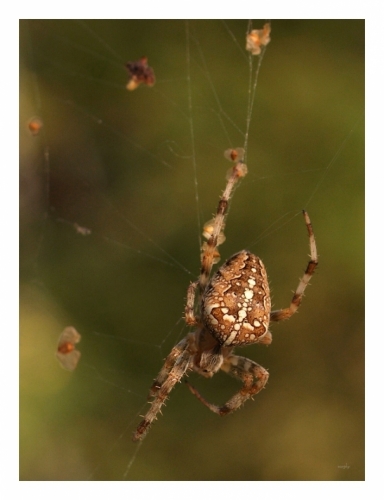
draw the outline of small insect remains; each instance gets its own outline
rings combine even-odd
[[[82,354],[76,348],[76,344],[80,342],[81,336],[74,327],[70,326],[64,329],[59,338],[56,356],[59,361],[61,366],[66,370],[73,371],[76,367]]]
[[[246,50],[250,51],[252,55],[260,55],[263,47],[265,47],[270,41],[271,23],[266,23],[262,29],[255,29],[248,33],[246,39]]]
[[[311,222],[307,211],[302,211],[309,238],[310,260],[288,307],[272,311],[270,293],[266,270],[260,258],[246,250],[240,251],[227,260],[211,278],[212,267],[221,259],[217,248],[225,241],[224,231],[229,201],[237,184],[247,173],[247,168],[243,161],[244,151],[241,147],[225,151],[225,157],[235,163],[227,175],[227,183],[218,205],[215,217],[206,223],[203,229],[203,235],[206,240],[201,247],[201,269],[199,279],[188,286],[185,310],[185,323],[194,329],[172,349],[150,389],[149,396],[152,400],[149,409],[138,426],[133,436],[133,441],[138,441],[144,438],[176,383],[192,370],[209,379],[221,369],[244,383],[240,390],[223,405],[219,406],[207,402],[199,392],[187,382],[189,389],[208,408],[219,415],[224,416],[236,410],[251,397],[259,393],[266,385],[269,375],[267,370],[252,360],[233,354],[233,348],[257,343],[267,345],[272,342],[272,336],[269,330],[269,322],[289,319],[297,310],[301,303],[304,292],[318,264],[317,250]]]
[[[148,86],[153,86],[155,83],[155,75],[153,70],[148,64],[148,58],[144,56],[137,61],[129,62],[126,65],[131,77],[126,86],[127,90],[131,91],[136,89],[140,84],[144,84]]]
[[[43,126],[43,123],[40,117],[35,116],[30,119],[27,124],[28,129],[29,133],[33,136],[37,136],[40,132]]]

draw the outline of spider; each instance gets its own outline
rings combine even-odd
[[[307,212],[302,211],[309,236],[310,260],[288,307],[271,312],[271,299],[266,271],[261,259],[244,249],[227,260],[210,279],[212,268],[221,258],[217,248],[225,240],[224,229],[229,201],[238,181],[246,175],[247,168],[242,159],[243,150],[238,148],[234,150],[227,150],[224,156],[236,162],[227,175],[227,184],[219,202],[215,217],[205,224],[203,234],[206,240],[201,247],[201,269],[199,279],[188,286],[185,310],[185,323],[195,328],[172,349],[150,389],[149,398],[153,398],[149,409],[133,435],[133,441],[139,441],[145,437],[174,386],[188,371],[192,370],[208,379],[221,370],[239,379],[243,384],[240,390],[221,406],[209,403],[187,382],[189,389],[200,401],[212,411],[222,416],[232,413],[250,398],[260,392],[266,385],[269,375],[267,370],[252,360],[233,354],[234,347],[257,344],[269,345],[272,341],[272,336],[269,330],[269,322],[288,319],[296,312],[301,303],[304,292],[318,264],[316,244],[310,219]],[[200,313],[195,315],[195,309]]]

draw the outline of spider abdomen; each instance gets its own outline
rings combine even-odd
[[[244,250],[234,255],[223,264],[210,281],[202,297],[202,319],[206,327],[220,344],[227,347],[257,343],[268,331],[271,306],[270,294],[266,270],[261,260],[250,252]]]

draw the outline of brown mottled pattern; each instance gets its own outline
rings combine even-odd
[[[269,289],[265,267],[260,259],[248,251],[241,251],[230,258],[218,271],[211,280],[202,298],[203,320],[205,325],[216,339],[222,344],[227,346],[242,345],[257,343],[259,338],[265,334],[268,329],[271,306]]]

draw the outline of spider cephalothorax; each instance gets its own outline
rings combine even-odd
[[[220,258],[218,247],[225,239],[223,232],[229,200],[236,184],[247,172],[247,167],[242,161],[241,149],[226,151],[225,156],[237,163],[229,170],[226,187],[220,199],[215,217],[204,226],[203,235],[207,240],[202,246],[200,275],[198,280],[189,285],[185,310],[185,318],[186,324],[195,328],[172,349],[151,388],[149,397],[153,398],[150,408],[139,425],[133,437],[134,442],[143,439],[175,384],[181,380],[188,370],[192,370],[208,378],[212,377],[220,369],[243,381],[243,387],[222,406],[217,406],[206,401],[193,386],[187,383],[190,390],[209,409],[220,415],[225,415],[236,410],[248,399],[265,387],[269,376],[268,371],[250,359],[232,354],[235,347],[258,343],[269,344],[273,341],[269,328],[270,321],[278,321],[289,318],[299,307],[306,287],[317,266],[317,251],[311,223],[307,212],[303,211],[310,242],[310,260],[288,308],[271,311],[270,291],[265,267],[260,259],[248,251],[242,250],[227,260],[210,279],[212,267]]]

